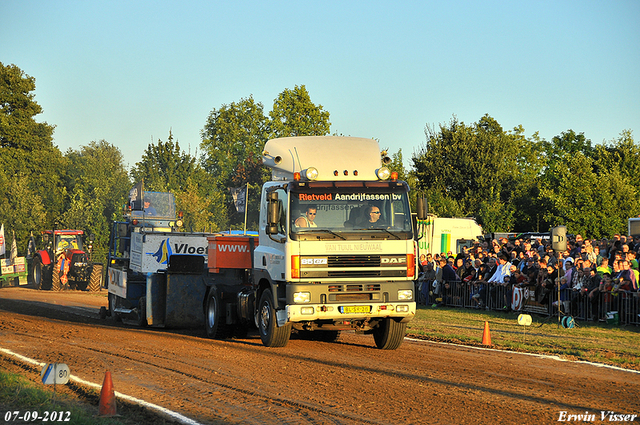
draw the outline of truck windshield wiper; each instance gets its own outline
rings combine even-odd
[[[302,231],[298,231],[299,234],[304,234],[306,235],[318,232],[331,234],[332,235],[343,240],[347,240],[344,237],[330,230],[326,229],[320,229],[315,228],[311,229],[306,229]]]
[[[369,231],[382,231],[394,237],[395,239],[400,240],[401,238],[397,235],[393,233],[386,229],[382,228],[355,228],[351,230],[358,231],[362,230]]]

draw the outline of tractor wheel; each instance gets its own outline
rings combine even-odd
[[[103,276],[102,274],[103,268],[102,264],[94,264],[91,268],[90,278],[87,287],[88,291],[93,292],[97,292],[101,290],[102,284],[102,280]]]
[[[44,285],[43,278],[43,268],[42,261],[40,257],[35,257],[32,268],[31,273],[31,280],[38,290],[42,290]]]
[[[51,290],[54,291],[61,291],[62,289],[62,284],[60,278],[60,272],[58,264],[57,263],[53,265],[51,284]]]

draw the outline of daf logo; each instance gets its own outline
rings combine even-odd
[[[381,260],[381,264],[385,265],[402,264],[406,264],[406,256],[396,256],[392,257],[382,257]]]

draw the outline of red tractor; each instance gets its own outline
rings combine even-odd
[[[31,274],[31,279],[38,289],[50,289],[58,292],[67,286],[72,289],[87,290],[94,292],[99,291],[102,285],[102,265],[90,263],[90,254],[94,237],[89,237],[88,244],[89,255],[83,250],[84,234],[83,230],[48,230],[42,232],[42,238],[47,248],[35,252]]]

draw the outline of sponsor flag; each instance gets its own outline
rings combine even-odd
[[[13,231],[13,236],[10,254],[11,263],[14,264],[14,261],[17,256],[18,256],[17,247],[15,236],[15,231]]]
[[[229,188],[231,195],[233,199],[234,205],[238,213],[244,213],[245,211],[246,204],[247,186],[244,186],[236,188]]]
[[[129,202],[132,210],[143,210],[143,180],[136,184],[131,190],[129,196]]]
[[[27,250],[27,256],[31,257],[31,258],[35,257],[36,249],[36,245],[34,237],[32,232],[31,232]]]
[[[4,234],[4,225],[3,223],[0,227],[0,255],[5,255],[6,251],[5,241]]]

